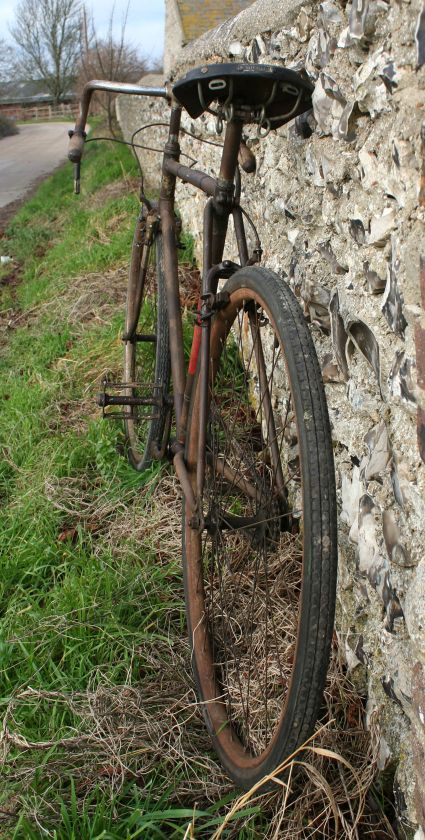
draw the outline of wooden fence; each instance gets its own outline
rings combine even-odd
[[[76,116],[78,112],[78,102],[71,103],[62,103],[56,106],[48,104],[21,104],[0,104],[0,115],[21,121],[36,119],[48,120],[60,117],[67,118]]]

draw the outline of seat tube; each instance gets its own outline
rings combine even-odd
[[[234,179],[242,132],[242,121],[232,120],[227,123],[220,170],[215,197],[206,204],[204,216],[203,280],[202,285],[203,299],[207,301],[209,293],[217,291],[217,280],[214,281],[213,288],[209,287],[209,273],[212,266],[221,262],[223,255],[229,216],[232,211],[234,199]],[[210,337],[210,319],[206,318],[203,324],[201,340],[200,395],[198,450],[196,485],[199,510],[202,511],[202,504],[206,465],[205,461],[209,395]]]
[[[214,211],[211,254],[211,265],[218,264],[222,260],[229,216],[232,209],[234,194],[234,180],[242,133],[243,124],[241,120],[234,119],[227,122],[219,175],[217,182],[217,190],[214,199]],[[204,267],[208,270],[212,266]]]
[[[170,327],[170,349],[176,423],[178,429],[180,423],[185,383],[182,319],[180,307],[178,277],[178,265],[176,241],[176,227],[174,211],[174,205],[176,176],[165,171],[163,166],[159,204],[164,250],[164,267],[166,291],[167,308]],[[179,160],[180,151],[179,140],[179,133],[181,118],[181,107],[174,102],[171,110],[169,136],[164,151],[164,162],[168,159]]]

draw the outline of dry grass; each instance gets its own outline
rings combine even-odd
[[[135,779],[143,795],[144,781],[158,765],[165,766],[174,786],[173,803],[206,807],[233,789],[213,755],[193,687],[188,646],[174,610],[170,608],[168,638],[147,642],[142,639],[133,652],[142,664],[139,684],[110,685],[105,681],[95,689],[83,693],[45,692],[26,688],[16,693],[4,717],[0,739],[2,763],[22,789],[30,788],[40,753],[44,753],[44,775],[53,786],[63,773],[72,770],[78,795],[84,799],[95,785],[118,791],[126,780]],[[396,838],[372,792],[376,771],[376,746],[362,724],[364,716],[363,699],[348,678],[335,647],[327,682],[324,713],[314,738],[289,766],[283,779],[271,778],[272,790],[263,794],[257,787],[238,800],[227,813],[228,820],[248,803],[259,806],[268,821],[267,838],[283,840],[336,837],[357,840]],[[92,488],[69,480],[49,485],[46,489],[54,505],[86,525],[99,524],[99,540],[110,543],[115,557],[137,563],[147,550],[155,553],[157,566],[180,562],[180,510],[179,491],[175,478],[165,471],[153,493],[147,490],[147,499],[131,497],[112,507],[102,496],[94,506]],[[29,742],[19,733],[18,712],[22,705],[32,706],[35,711],[43,706],[66,707],[72,714],[74,723],[57,738],[41,742]],[[149,591],[160,584],[145,569]],[[187,836],[199,837],[196,822]],[[217,830],[214,839],[223,835]]]
[[[44,775],[51,785],[72,768],[78,795],[85,797],[95,785],[118,791],[126,780],[135,779],[142,794],[144,790],[143,780],[159,765],[166,766],[174,786],[173,803],[205,807],[222,797],[231,787],[211,753],[203,721],[194,696],[187,648],[180,638],[170,637],[169,643],[134,652],[143,656],[146,666],[158,673],[157,679],[135,686],[130,684],[118,686],[104,684],[95,691],[79,694],[25,690],[16,694],[3,721],[0,739],[2,761],[8,765],[9,774],[25,789],[31,785],[38,754],[44,753]],[[346,719],[336,724],[334,719],[320,727],[313,740],[303,752],[285,765],[288,771],[284,779],[269,777],[275,789],[262,794],[257,787],[239,799],[228,812],[224,827],[238,811],[248,804],[260,806],[268,821],[267,838],[283,840],[338,837],[350,840],[382,840],[396,837],[371,792],[376,769],[370,737],[361,727],[349,726]],[[21,704],[32,705],[35,711],[43,704],[67,707],[79,723],[77,731],[69,730],[60,738],[42,742],[29,742],[20,735],[14,717]],[[339,716],[355,705],[361,717],[361,702],[334,659],[331,670],[327,696],[328,710],[326,717],[333,713]],[[217,839],[223,835],[220,829],[212,836]],[[195,824],[192,837],[199,836]]]
[[[98,785],[109,791],[119,791],[126,780],[136,779],[141,796],[154,768],[164,767],[174,789],[169,798],[175,803],[202,808],[218,801],[233,788],[212,753],[203,718],[194,693],[189,650],[179,609],[164,602],[165,619],[161,624],[168,629],[152,640],[143,634],[131,653],[140,662],[138,680],[130,677],[120,685],[110,684],[105,677],[86,692],[42,691],[26,686],[15,691],[3,719],[0,735],[0,760],[10,783],[18,783],[21,793],[29,795],[42,755],[43,775],[48,785],[43,807],[53,813],[58,804],[48,795],[63,776],[72,773],[81,802]],[[269,827],[259,835],[253,826],[251,835],[283,840],[338,838],[342,840],[384,840],[395,836],[374,793],[377,744],[363,728],[364,712],[363,697],[349,680],[335,644],[327,682],[323,715],[314,737],[301,755],[296,755],[283,778],[270,778],[271,790],[264,794],[256,787],[229,807],[223,826],[212,835],[219,840],[231,817],[247,804],[259,805]],[[158,603],[162,602],[163,577],[152,574],[156,568],[174,576],[176,589],[181,589],[180,561],[181,504],[177,480],[165,470],[158,481],[139,490],[129,489],[120,499],[98,491],[95,476],[83,475],[45,481],[45,492],[52,505],[64,514],[64,539],[72,539],[78,528],[97,536],[92,549],[97,554],[107,545],[114,562],[138,563],[150,597],[156,586]],[[37,308],[37,318],[47,309],[61,321],[69,319],[83,335],[88,325],[106,325],[124,303],[127,271],[120,269],[75,278],[57,299]],[[119,340],[111,351],[110,339],[80,360],[71,351],[59,363],[73,378],[80,364],[84,398],[77,400],[64,399],[58,407],[59,420],[78,432],[89,414],[94,414],[92,392],[106,368],[118,360]],[[29,741],[20,730],[20,711],[24,708],[68,710],[73,723],[62,726],[58,735],[48,740]],[[195,279],[191,269],[186,269],[183,286],[185,306],[196,306]],[[82,620],[76,615],[57,618],[58,635]],[[186,837],[206,836],[195,821],[187,826]],[[248,819],[243,816],[228,836],[237,837]],[[151,568],[142,558],[150,556]],[[144,605],[134,604],[135,611]]]
[[[111,318],[124,311],[127,285],[127,268],[123,266],[103,272],[95,272],[74,277],[54,298],[38,308],[40,315],[47,312],[57,324],[71,323],[74,329],[80,325],[83,332],[89,326],[99,325],[109,326]]]
[[[229,699],[227,713],[237,727],[243,744],[258,756],[266,747],[279,717],[290,680],[295,648],[299,612],[300,562],[299,538],[287,532],[279,535],[279,547],[265,568],[260,552],[250,553],[251,563],[244,564],[238,543],[239,535],[232,535],[226,542],[226,566],[214,577],[212,591],[208,589],[208,580],[205,581],[207,596],[206,606],[216,648],[223,652],[229,651],[228,663],[222,669],[220,682],[226,687],[226,694]],[[267,694],[267,715],[264,714],[264,698]],[[247,551],[247,539],[241,543]],[[213,562],[206,551],[209,566]],[[252,627],[252,636],[245,631]],[[233,562],[235,555],[238,559],[237,563]],[[269,608],[272,599],[273,609]]]
[[[123,169],[121,177],[111,183],[107,184],[96,191],[87,202],[87,206],[91,209],[96,209],[101,208],[107,203],[112,200],[117,199],[132,193],[138,194],[140,186],[140,177],[127,174]]]

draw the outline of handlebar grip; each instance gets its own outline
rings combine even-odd
[[[80,129],[76,128],[75,130],[71,130],[68,132],[70,139],[68,150],[68,159],[75,164],[80,162],[82,157],[86,132]]]

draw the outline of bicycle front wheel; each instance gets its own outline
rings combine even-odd
[[[138,222],[134,238],[127,296],[126,325],[126,334],[132,331],[131,337],[125,342],[124,375],[127,396],[144,400],[146,404],[126,406],[124,422],[127,442],[127,450],[130,463],[135,469],[141,471],[148,468],[154,459],[158,459],[163,455],[168,438],[171,414],[169,391],[170,377],[169,331],[166,304],[162,235],[158,232],[150,251],[154,258],[148,266],[143,264],[144,253],[143,230]]]
[[[319,711],[328,664],[333,627],[337,566],[335,489],[331,437],[321,373],[304,316],[291,290],[272,272],[252,266],[237,271],[224,287],[230,302],[215,315],[211,328],[210,361],[210,387],[202,532],[193,529],[185,517],[183,554],[187,619],[195,679],[206,722],[221,761],[236,784],[247,789],[273,770],[311,734]],[[188,428],[186,458],[194,489],[198,453],[200,376],[194,389]]]

